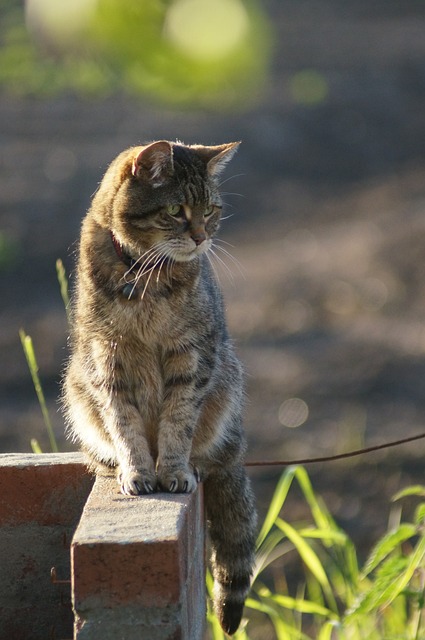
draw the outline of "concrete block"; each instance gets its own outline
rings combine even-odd
[[[205,617],[205,566],[202,488],[190,495],[159,494],[137,497],[128,497],[121,494],[115,478],[98,476],[71,544],[72,590],[75,615],[75,638],[79,640],[134,640],[144,638],[151,640],[202,640]]]

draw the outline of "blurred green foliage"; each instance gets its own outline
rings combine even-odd
[[[0,271],[12,269],[15,265],[20,257],[21,249],[17,240],[7,231],[0,229]]]
[[[283,472],[275,490],[257,540],[256,564],[249,596],[246,601],[247,616],[233,640],[248,640],[261,637],[280,640],[425,640],[425,486],[406,487],[391,499],[395,502],[410,497],[415,505],[410,521],[402,520],[402,508],[393,511],[391,527],[373,546],[364,565],[360,566],[356,546],[336,522],[323,501],[315,492],[305,468],[300,466],[290,466]],[[288,497],[295,484],[300,491],[297,500],[306,504],[309,514],[306,520],[290,523],[286,518],[289,513]],[[225,636],[210,605],[208,618],[212,640],[225,640]],[[294,556],[302,578],[298,584],[294,584],[293,569]],[[211,598],[213,586],[212,576],[207,574],[207,587]]]
[[[20,95],[48,96],[67,91],[88,96],[102,96],[119,91],[137,95],[146,95],[174,105],[216,107],[239,106],[261,94],[272,46],[271,26],[256,0],[75,0],[71,3],[63,3],[56,0],[27,0],[24,10],[16,0],[0,0],[0,87],[2,91]]]

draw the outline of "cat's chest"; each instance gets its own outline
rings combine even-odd
[[[180,340],[182,335],[191,334],[195,327],[197,314],[190,300],[186,298],[171,296],[147,296],[143,299],[119,301],[115,319],[116,325],[122,329],[120,333],[130,340],[135,339],[150,346],[156,345],[161,346],[166,342]]]
[[[153,304],[148,300],[133,304],[129,304],[121,308],[120,317],[113,331],[113,342],[115,346],[117,362],[121,362],[127,376],[137,380],[143,379],[145,386],[157,389],[161,385],[166,374],[166,364],[168,360],[168,354],[177,350],[181,347],[185,350],[198,342],[199,332],[199,310],[194,309],[187,300],[184,304],[171,303],[167,300],[155,300]]]
[[[118,387],[122,387],[131,397],[131,401],[138,407],[148,424],[156,424],[163,398],[165,381],[167,377],[167,354],[178,344],[192,342],[194,337],[193,328],[180,317],[176,316],[166,304],[152,309],[147,308],[145,313],[138,312],[133,308],[131,313],[127,312],[113,332],[113,337],[110,343],[113,376]]]

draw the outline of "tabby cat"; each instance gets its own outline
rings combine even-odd
[[[71,341],[71,356],[64,380],[64,404],[69,432],[88,455],[94,468],[115,468],[122,493],[131,496],[159,491],[192,493],[201,479],[204,484],[206,511],[212,551],[212,569],[215,581],[215,609],[224,630],[231,635],[238,629],[253,567],[256,515],[251,487],[243,466],[245,440],[241,422],[243,391],[241,367],[236,357],[225,324],[222,297],[207,255],[220,224],[222,204],[218,189],[218,176],[240,143],[206,146],[158,141],[145,146],[130,148],[119,155],[108,168],[82,225]]]

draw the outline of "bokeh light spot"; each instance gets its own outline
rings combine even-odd
[[[349,316],[355,312],[358,302],[358,296],[356,291],[352,284],[346,281],[340,280],[335,280],[330,282],[326,296],[325,303],[325,308],[332,313]]]
[[[286,400],[282,403],[279,409],[278,416],[279,422],[284,426],[290,428],[297,428],[306,422],[309,414],[309,409],[307,403],[302,399],[294,397]]]
[[[191,58],[214,61],[218,59],[227,57],[232,51],[241,44],[249,29],[249,19],[246,11],[240,0],[179,0],[173,3],[167,13],[164,33],[173,44]]]
[[[26,0],[25,9],[27,27],[32,35],[38,40],[44,39],[53,44],[59,49],[65,49],[77,43],[81,43],[80,38],[87,25],[92,18],[96,8],[97,0],[72,0],[72,2],[57,2],[57,0]]]
[[[260,100],[267,77],[267,69],[272,49],[273,31],[266,14],[258,0],[176,0],[136,2],[132,0],[74,0],[70,4],[54,0],[25,0],[25,22],[29,38],[24,34],[26,53],[19,62],[19,83],[15,81],[16,72],[10,68],[18,52],[12,43],[0,57],[8,63],[6,83],[21,93],[32,93],[36,90],[50,96],[69,89],[83,95],[103,95],[124,90],[132,95],[146,94],[169,104],[214,107],[222,109],[240,107],[246,109],[250,102]]]

